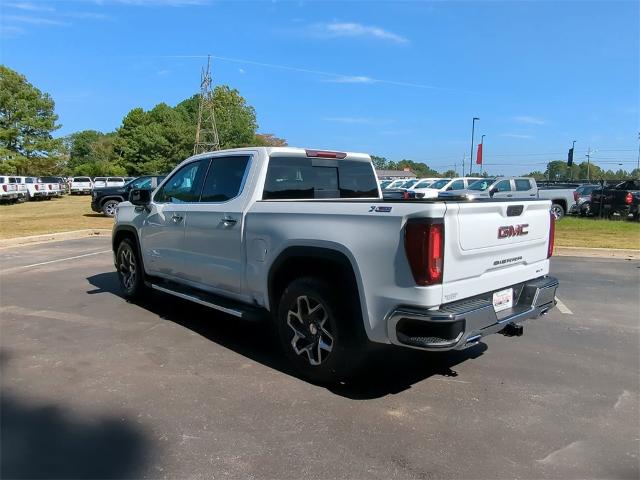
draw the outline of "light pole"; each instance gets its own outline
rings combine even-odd
[[[569,165],[569,170],[570,180],[572,180],[573,162],[574,151],[576,140],[573,140],[572,144],[571,153],[571,160],[572,162],[570,166]]]
[[[590,179],[590,160],[591,150],[589,146],[588,151],[589,152],[585,155],[587,158],[587,180],[589,183]]]
[[[477,117],[473,117],[472,124],[471,146],[470,153],[470,167],[469,174],[470,176],[472,171],[473,165],[473,156],[474,140],[475,122],[481,118]]]

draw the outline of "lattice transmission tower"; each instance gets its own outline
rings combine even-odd
[[[211,64],[211,57],[208,55],[207,68],[202,70],[201,79],[201,88],[199,98],[198,118],[194,148],[194,154],[204,153],[205,152],[216,151],[220,149],[219,138],[216,124],[214,106],[214,99],[212,87]]]

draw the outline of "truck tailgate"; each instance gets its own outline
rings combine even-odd
[[[547,259],[550,223],[550,202],[541,200],[517,202],[512,200],[503,202],[492,201],[448,204],[445,217],[446,233],[443,280],[443,302],[458,300],[519,283],[548,273],[548,264]]]

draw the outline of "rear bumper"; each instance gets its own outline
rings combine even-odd
[[[392,344],[425,350],[439,351],[465,348],[478,343],[484,336],[502,331],[507,325],[516,324],[528,319],[537,317],[545,313],[555,306],[555,295],[559,282],[552,277],[547,276],[513,286],[514,291],[514,306],[497,314],[490,299],[493,292],[477,297],[443,305],[437,310],[430,310],[411,307],[398,307],[387,316],[387,324],[389,339]]]

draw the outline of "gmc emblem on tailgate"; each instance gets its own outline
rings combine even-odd
[[[523,236],[529,233],[527,229],[530,224],[520,224],[518,225],[502,226],[498,228],[498,238],[500,239],[518,236]]]

